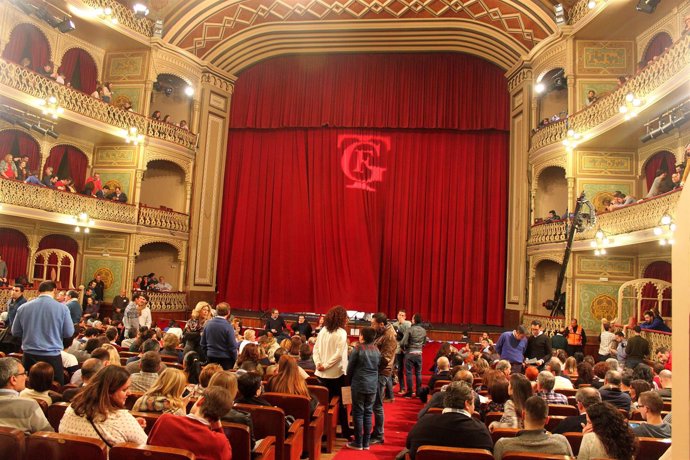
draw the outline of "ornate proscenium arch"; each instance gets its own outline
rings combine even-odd
[[[483,57],[507,69],[542,40],[557,30],[550,8],[551,2],[510,0],[299,0],[288,2],[281,0],[241,0],[230,2],[222,0],[193,0],[186,2],[166,19],[167,28],[164,39],[228,71],[237,71],[258,60],[274,55],[298,52],[315,52],[332,51],[335,43],[339,45],[334,51],[421,51],[459,51]],[[251,57],[242,62],[222,56],[228,48]],[[242,42],[240,50],[229,45]],[[376,48],[379,40],[386,42]]]

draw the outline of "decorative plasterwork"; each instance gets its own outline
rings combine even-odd
[[[538,55],[532,62],[532,67],[536,77],[535,81],[539,81],[549,71],[556,68],[566,68],[566,42],[562,40],[557,42],[548,49]]]
[[[643,279],[645,271],[650,264],[657,262],[667,262],[670,264],[672,263],[672,259],[670,255],[668,256],[654,256],[645,258],[641,257],[639,259],[638,276]]]
[[[543,253],[538,253],[530,256],[531,263],[530,272],[530,277],[533,278],[536,276],[536,270],[538,266],[541,262],[546,260],[554,262],[562,266],[563,258],[563,252],[545,252]]]
[[[152,65],[151,78],[155,78],[156,76],[164,73],[174,75],[178,77],[194,87],[198,86],[200,70],[199,66],[193,64],[188,60],[183,58],[180,54],[164,48],[154,48],[151,64]]]
[[[511,92],[515,89],[521,86],[526,80],[530,80],[532,78],[533,72],[531,69],[522,69],[513,75],[509,81],[508,86],[509,92]]]
[[[142,247],[148,244],[157,243],[166,244],[175,248],[178,253],[178,260],[183,261],[186,259],[187,242],[183,240],[158,236],[136,235],[134,239],[134,250],[135,256],[139,255]]]
[[[208,72],[204,72],[201,76],[201,83],[204,84],[210,85],[219,90],[228,94],[232,94],[234,89],[234,83],[231,81],[213,73]]]
[[[159,160],[166,161],[173,163],[181,168],[185,175],[185,182],[192,182],[192,162],[189,160],[183,160],[163,151],[154,149],[147,149],[145,153],[144,160],[146,165],[153,161]]]
[[[674,42],[679,38],[679,33],[677,19],[679,16],[682,20],[682,14],[673,11],[668,14],[656,22],[650,27],[640,34],[636,39],[636,45],[638,61],[643,57],[651,39],[655,37],[658,33],[667,32]]]
[[[536,187],[537,181],[541,174],[546,168],[551,167],[559,167],[563,168],[567,176],[567,160],[564,154],[562,154],[551,158],[549,158],[534,165],[533,166],[533,178],[534,176],[533,185],[535,189]]]

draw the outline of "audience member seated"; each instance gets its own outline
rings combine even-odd
[[[430,408],[444,408],[445,391],[450,386],[446,385],[441,388],[441,391],[436,392],[425,406],[418,414],[418,419],[420,419],[427,413]],[[452,381],[464,381],[468,386],[472,387],[474,379],[473,374],[462,366],[456,366],[451,371]],[[479,396],[475,393],[475,405],[478,409],[481,404]]]
[[[39,401],[44,401],[47,405],[51,405],[53,402],[53,397],[60,395],[50,391],[53,382],[54,370],[50,364],[43,362],[38,362],[30,368],[28,383],[30,387],[23,389],[20,393],[20,397],[24,398],[33,399]]]
[[[595,91],[593,90],[589,90],[587,94],[586,106],[589,106],[596,102],[598,99],[598,98]]]
[[[587,424],[586,410],[593,404],[601,402],[601,394],[595,388],[589,387],[585,387],[577,390],[576,397],[577,407],[580,415],[567,417],[559,423],[553,431],[552,433],[563,434],[567,432],[582,432],[583,428]]]
[[[626,420],[616,407],[606,402],[591,404],[587,410],[587,424],[582,431],[584,435],[581,444],[577,459],[582,460],[603,459],[632,460],[638,448],[638,442]]]
[[[268,402],[260,397],[263,392],[263,387],[261,377],[260,375],[254,372],[249,372],[238,376],[238,386],[239,396],[235,402],[241,404],[246,404],[264,406],[273,406]]]
[[[572,380],[572,378],[577,378],[578,374],[577,369],[578,364],[576,358],[570,355],[566,360],[563,366],[562,375]]]
[[[488,388],[490,399],[490,401],[481,407],[480,414],[483,420],[488,412],[504,412],[504,407],[509,398],[508,387],[509,385],[507,380],[494,380]]]
[[[318,399],[310,394],[305,379],[300,371],[305,372],[297,366],[295,359],[288,355],[283,355],[279,361],[277,373],[271,376],[267,383],[267,391],[310,397],[311,405],[312,414],[318,406]]]
[[[555,210],[550,210],[547,217],[544,220],[544,222],[552,222],[560,220],[561,218],[556,212]]]
[[[93,377],[97,373],[104,367],[104,363],[100,360],[95,358],[89,358],[82,364],[81,371],[81,377],[82,383],[78,386],[74,388],[69,388],[64,391],[62,395],[62,400],[65,402],[71,402],[76,395],[86,386]]]
[[[645,197],[645,199],[648,199],[670,191],[674,188],[673,187],[671,180],[666,171],[660,169],[655,172],[655,178],[650,188],[648,193]]]
[[[164,276],[161,276],[159,279],[157,284],[155,284],[153,290],[163,292],[168,292],[172,291],[172,285],[166,281]],[[126,202],[126,200],[122,202]]]
[[[629,394],[622,392],[620,387],[622,378],[621,373],[610,369],[605,376],[604,384],[599,391],[603,401],[608,402],[619,408],[624,410],[629,413],[631,404],[631,398]]]
[[[553,374],[555,378],[554,387],[555,390],[562,389],[573,389],[573,385],[571,379],[561,376],[562,370],[562,365],[565,360],[561,361],[561,360],[557,358],[553,358],[546,364],[545,369],[549,371]]]
[[[524,428],[522,417],[522,412],[524,409],[526,400],[533,395],[532,385],[524,375],[520,374],[512,374],[509,380],[509,386],[508,391],[511,398],[504,404],[504,413],[502,417],[499,421],[490,423],[489,429],[502,428]]]
[[[597,362],[593,367],[593,372],[594,376],[592,380],[592,386],[598,389],[603,387],[606,374],[609,370],[609,364],[606,362]]]
[[[133,363],[140,367],[140,371],[132,374],[131,377],[131,391],[140,392],[146,392],[153,387],[159,377],[158,373],[161,365],[160,353],[153,351],[149,351],[144,353],[140,361]]]
[[[315,371],[316,367],[314,362],[312,358],[312,349],[308,343],[303,343],[300,348],[300,359],[298,362],[298,366],[303,369]]]
[[[110,357],[109,360],[112,365],[121,366],[121,358],[118,350],[113,344],[109,343],[105,343],[101,345],[101,348],[107,351]],[[103,337],[102,340],[107,340],[107,337]]]
[[[97,373],[83,390],[75,396],[71,404],[67,409],[60,423],[59,429],[60,433],[89,437],[103,440],[110,447],[117,443],[131,442],[142,444],[146,443],[147,437],[144,431],[145,423],[144,419],[136,419],[124,408],[130,385],[129,373],[123,368],[115,366],[107,366]]]
[[[641,393],[638,400],[638,408],[642,417],[646,421],[633,428],[633,432],[640,437],[671,438],[671,424],[666,422],[662,419],[661,412],[663,409],[663,401],[660,395],[654,391],[649,391]]]
[[[536,395],[545,400],[549,404],[562,404],[567,405],[568,401],[566,396],[562,394],[554,392],[553,388],[554,388],[556,378],[548,371],[541,371],[537,379],[537,390]]]
[[[250,362],[252,363],[255,371],[256,372],[263,376],[264,371],[263,367],[260,362],[261,360],[259,352],[259,346],[252,343],[248,343],[242,350],[234,366],[236,369],[240,369],[245,363]]]
[[[419,390],[418,395],[422,403],[426,404],[429,394],[433,389],[437,381],[442,380],[450,380],[450,362],[446,356],[441,356],[436,361],[436,371],[431,377],[427,386],[424,386]]]
[[[613,199],[609,205],[606,209],[609,211],[632,204],[636,203],[638,201],[635,197],[628,195],[627,197],[622,191],[615,191]]]
[[[239,345],[238,352],[241,355],[245,346],[249,344],[254,344],[258,345],[256,338],[256,331],[253,329],[246,329],[243,334],[243,338]],[[239,356],[238,359],[239,361]]]
[[[238,392],[238,381],[235,373],[225,371],[221,370],[213,375],[209,383],[208,388],[217,387],[227,390],[234,401]],[[251,414],[232,408],[228,412],[221,417],[222,421],[245,425],[249,428],[251,441],[253,448],[255,441],[253,424]]]
[[[292,324],[291,328],[294,334],[305,336],[307,338],[311,337],[313,332],[311,325],[306,319],[305,315],[298,315],[298,321]]]
[[[671,402],[672,398],[672,371],[665,369],[659,373],[660,387],[661,387],[657,392],[662,398],[664,402]]]
[[[75,329],[75,336],[63,339],[63,349],[61,352],[61,357],[64,370],[68,372],[70,376],[74,374],[79,368],[79,362],[76,356],[70,353],[69,354],[69,349],[73,346],[74,340],[77,336],[78,332],[77,333]]]
[[[219,372],[223,370],[219,364],[214,363],[210,363],[203,367],[200,372],[198,378],[197,384],[188,384],[185,391],[189,393],[189,398],[196,398],[200,397],[208,386],[212,376]]]
[[[129,358],[126,367],[127,370],[132,374],[139,372],[140,368],[140,361],[145,353],[150,352],[154,352],[160,360],[160,345],[158,341],[152,338],[144,341],[142,345],[142,353],[137,357]],[[166,369],[167,367],[164,363],[160,363],[160,366],[158,372],[159,373]],[[155,337],[155,330],[150,333]]]
[[[133,404],[133,410],[140,412],[150,412],[171,413],[179,415],[185,415],[187,402],[182,396],[186,386],[186,377],[183,371],[173,368],[168,368],[159,375],[153,373],[158,378],[147,391]]]
[[[196,460],[231,460],[232,454],[229,441],[223,431],[220,420],[232,408],[233,402],[231,395],[227,390],[219,387],[210,388],[193,406],[189,415],[179,416],[164,414],[159,417],[150,434],[147,444],[156,446],[186,449],[194,453]]]
[[[26,435],[40,431],[54,431],[36,400],[19,397],[20,392],[26,388],[27,375],[26,370],[20,361],[11,357],[0,358],[0,426],[7,428],[13,428],[23,431]]]
[[[179,339],[177,335],[170,333],[166,333],[163,338],[163,346],[161,349],[160,354],[163,356],[170,356],[175,357],[178,363],[182,363],[182,354],[181,350],[176,349],[179,345]]]
[[[15,162],[11,153],[5,155],[4,160],[0,160],[0,176],[6,179],[18,179],[17,175],[18,173],[17,166]]]
[[[184,354],[183,361],[183,370],[187,378],[187,390],[190,391],[199,384],[199,379],[202,368],[202,363],[199,354],[195,352],[189,352]]]
[[[96,348],[90,355],[91,358],[98,359],[103,365],[103,367],[110,365],[110,355],[108,351],[102,348]],[[79,368],[73,375],[70,381],[70,384],[79,385],[83,385],[83,370]]]
[[[548,405],[546,401],[537,396],[532,396],[526,401],[522,416],[524,420],[524,430],[519,431],[516,437],[512,438],[502,438],[497,441],[494,447],[494,459],[501,460],[505,452],[534,452],[559,455],[573,455],[572,450],[568,441],[563,435],[549,433],[544,428],[548,418]]]
[[[425,445],[432,445],[453,447],[485,449],[491,451],[494,446],[489,432],[482,422],[472,417],[475,407],[475,396],[471,386],[462,381],[453,381],[444,392],[444,409],[442,414],[428,414],[420,418],[408,434],[406,446],[410,454],[410,458],[414,460],[418,447]]]

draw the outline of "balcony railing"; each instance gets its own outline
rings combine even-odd
[[[686,35],[675,43],[656,60],[651,62],[623,85],[615,91],[599,100],[590,106],[570,116],[566,119],[549,125],[536,132],[531,139],[531,152],[565,139],[567,130],[572,129],[578,133],[583,134],[618,114],[620,107],[626,104],[626,95],[633,92],[637,97],[644,98],[665,83],[676,77],[681,76],[682,72],[690,63],[690,35]]]
[[[51,95],[56,97],[61,107],[68,110],[121,129],[126,130],[132,127],[136,127],[139,133],[145,133],[150,137],[163,140],[177,144],[191,150],[195,149],[197,136],[189,131],[168,123],[152,120],[142,115],[121,109],[98,99],[38,74],[23,66],[0,59],[0,85],[4,85],[40,99],[44,99]]]
[[[584,240],[593,239],[599,227],[609,235],[624,234],[656,227],[667,212],[673,218],[682,188],[635,204],[619,208],[613,211],[598,214],[596,226],[582,233],[576,233],[575,240]],[[554,222],[532,225],[528,245],[563,242],[566,238],[566,220]]]
[[[565,322],[563,317],[554,317],[541,315],[529,314],[525,313],[527,314],[523,314],[522,320],[522,324],[529,328],[533,320],[537,320],[541,322],[543,327],[543,330],[551,336],[557,330],[562,331],[565,327]]]
[[[66,192],[10,180],[0,179],[0,203],[47,211],[66,215],[75,216],[83,212],[88,214],[91,219],[127,224],[144,226],[182,232],[188,232],[189,216],[178,212],[143,207]]]
[[[593,10],[588,7],[589,0],[580,0],[573,5],[570,9],[568,13],[568,25],[574,25],[588,14],[588,13]]]
[[[118,24],[128,28],[149,38],[153,36],[154,25],[152,21],[146,18],[140,18],[135,15],[132,9],[126,7],[120,3],[114,0],[81,0],[84,4],[95,9],[102,8],[110,8],[112,11],[112,16],[118,20]]]
[[[153,312],[157,312],[166,311],[170,312],[177,311],[183,311],[187,310],[186,292],[170,292],[148,291],[146,293],[149,299],[148,306]]]

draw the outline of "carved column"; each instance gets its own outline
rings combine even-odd
[[[573,212],[575,206],[576,200],[579,195],[575,189],[575,178],[571,176],[566,177],[567,182],[568,194],[568,206],[569,212]]]
[[[188,179],[185,183],[185,205],[184,212],[189,215],[191,208],[192,193],[193,189],[192,186],[192,182]]]
[[[136,204],[140,203],[141,189],[142,183],[145,171],[145,169],[136,169],[135,174],[135,181],[134,196],[130,200],[131,203]]]
[[[234,77],[213,72],[204,72],[202,76],[199,91],[199,113],[202,114],[199,123],[199,147],[194,161],[193,186],[191,193],[190,206],[191,211],[188,256],[187,285],[189,292],[189,303],[193,304],[200,300],[215,300],[218,238],[222,199],[222,193],[227,145],[228,119],[234,81]]]
[[[199,128],[200,112],[201,108],[201,104],[197,97],[193,101],[193,109],[192,118],[190,121],[190,129],[194,132],[198,132]]]
[[[186,267],[187,247],[184,243],[182,249],[179,255],[179,268],[178,273],[177,288],[173,290],[182,291],[186,291],[187,289],[185,281]]]
[[[154,81],[152,80],[146,80],[144,85],[144,97],[142,103],[141,111],[145,116],[149,116],[151,113],[150,107]],[[155,78],[158,76],[154,75],[152,76]],[[151,58],[151,62],[153,62],[153,58]]]
[[[529,267],[528,290],[527,301],[528,303],[526,308],[529,313],[535,313],[534,309],[532,305],[534,300],[534,283],[536,276],[536,268],[534,258],[530,256],[529,261]]]
[[[532,94],[533,78],[531,69],[523,67],[509,76],[509,86],[511,106],[510,133],[510,156],[508,222],[508,244],[506,286],[506,309],[524,311],[526,306],[528,286],[527,259],[527,243],[530,219],[530,198],[529,150],[532,104]],[[506,311],[506,320],[515,321],[514,314]]]

